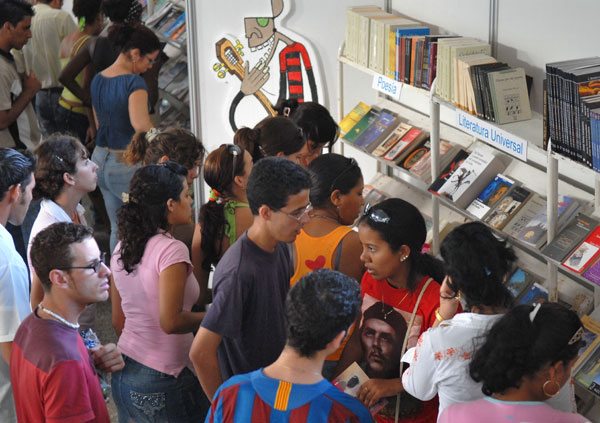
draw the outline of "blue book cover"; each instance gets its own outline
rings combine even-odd
[[[412,28],[396,28],[395,40],[396,50],[396,56],[398,57],[400,50],[400,38],[407,36],[413,36],[430,35],[430,28],[426,27],[414,27]],[[398,59],[396,63],[397,63],[394,79],[398,81],[399,79],[399,72]]]
[[[396,119],[396,118],[389,110],[383,110],[376,120],[355,140],[355,145],[369,151],[375,147],[374,143],[379,139],[381,135],[389,129]]]
[[[185,23],[186,18],[186,14],[184,11],[163,34],[165,35],[163,36],[169,37],[174,33]]]
[[[549,298],[548,292],[544,287],[536,283],[534,283],[529,290],[522,297],[518,302],[519,305],[532,305],[535,303],[548,301],[548,296]]]

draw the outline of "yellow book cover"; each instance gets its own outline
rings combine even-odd
[[[359,102],[342,120],[339,124],[340,134],[343,137],[349,130],[353,128],[356,123],[364,116],[368,113],[371,107],[366,104],[362,102]]]

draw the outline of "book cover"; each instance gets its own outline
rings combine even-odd
[[[406,123],[401,122],[373,152],[372,155],[376,157],[381,157],[386,155],[412,128],[412,126]]]
[[[532,305],[535,303],[545,302],[548,301],[549,295],[548,290],[540,284],[534,282],[532,286],[526,291],[518,301],[518,305]]]
[[[490,90],[494,107],[494,114],[496,123],[501,124],[531,119],[531,112],[524,69],[522,68],[513,68],[489,73]]]
[[[356,397],[360,388],[369,378],[360,366],[355,362],[354,362],[332,381],[332,384],[341,391],[353,397]],[[386,405],[388,401],[382,398],[374,405],[369,408],[369,412],[374,415]]]
[[[160,89],[164,89],[182,72],[187,71],[187,62],[183,60],[178,60],[180,61],[173,60],[173,64],[168,63],[161,70],[158,81],[158,86]]]
[[[384,160],[393,161],[400,160],[417,146],[419,142],[423,137],[428,135],[428,133],[418,128],[412,128],[396,143],[394,147],[389,150],[384,157]]]
[[[528,291],[537,279],[532,273],[526,271],[521,268],[517,268],[510,278],[506,282],[506,287],[517,301],[524,293]]]
[[[482,191],[497,173],[501,172],[504,168],[503,162],[491,152],[486,149],[480,148],[475,148],[471,154],[438,191],[440,195],[444,196],[455,203],[458,207],[465,208],[474,200],[478,193]]]
[[[585,315],[580,318],[584,328],[584,334],[582,338],[585,344],[579,351],[577,360],[573,366],[573,369],[577,370],[580,366],[595,349],[600,342],[600,323],[589,316]]]
[[[366,185],[363,190],[363,195],[365,207],[368,203],[372,206],[386,199],[387,197],[384,193],[369,185]]]
[[[547,214],[546,201],[542,199],[543,206],[525,225],[516,235],[516,238],[529,245],[539,248],[546,242],[547,224]],[[559,195],[558,202],[558,219],[560,224],[562,216],[578,204],[572,197]]]
[[[425,182],[425,183],[430,184],[432,179],[431,176],[431,151],[428,151],[410,170],[410,172]],[[453,154],[453,152],[457,151],[458,147],[446,141],[442,140],[440,142],[440,153],[439,151],[441,167],[448,161],[448,156]]]
[[[514,184],[513,180],[499,173],[490,183],[467,208],[466,210],[475,216],[479,219],[483,219],[490,210],[507,192],[510,187]]]
[[[595,350],[589,354],[587,359],[581,365],[579,369],[575,374],[574,379],[584,387],[589,388],[593,382],[597,379],[600,374],[600,349],[597,343]]]
[[[421,141],[412,152],[407,155],[404,159],[398,163],[399,167],[406,170],[409,170],[418,163],[420,159],[424,157],[431,149],[431,145],[430,138],[428,137]]]
[[[521,231],[525,228],[534,217],[538,215],[546,209],[546,200],[538,194],[534,193],[524,206],[521,209],[510,221],[508,225],[504,229],[505,233],[516,238]]]
[[[363,149],[369,152],[373,151],[378,144],[382,142],[383,138],[397,125],[398,120],[395,114],[389,110],[383,109],[375,121],[355,140],[354,145]]]
[[[598,285],[600,285],[600,260],[597,259],[596,261],[591,264],[583,274],[584,277],[594,283]]]
[[[595,228],[588,236],[567,258],[563,263],[563,265],[577,273],[581,273],[584,269],[596,259],[600,250],[600,228]]]
[[[506,195],[490,213],[485,217],[484,221],[496,229],[500,230],[504,229],[509,222],[512,221],[521,210],[524,205],[529,201],[533,194],[531,191],[521,186],[517,186],[513,185],[509,190]]]
[[[437,195],[439,195],[438,191],[452,176],[456,169],[460,167],[469,154],[465,149],[460,149],[454,156],[449,163],[443,170],[434,182],[429,186],[429,191]]]
[[[343,137],[345,141],[353,144],[364,131],[376,121],[381,111],[371,108],[352,128],[351,130],[347,132],[345,136]]]
[[[568,255],[587,237],[589,233],[597,227],[599,222],[595,219],[580,213],[577,217],[556,236],[551,243],[546,246],[542,251],[543,254],[559,262],[563,262]]]
[[[338,125],[342,137],[356,125],[369,111],[372,108],[363,102],[359,102],[342,120]]]

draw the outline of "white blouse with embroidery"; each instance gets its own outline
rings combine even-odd
[[[455,403],[474,401],[484,397],[480,383],[476,383],[470,376],[468,367],[473,353],[485,340],[485,335],[494,323],[500,319],[502,315],[485,315],[474,313],[459,313],[452,319],[441,323],[439,327],[430,329],[423,333],[419,339],[416,347],[407,351],[402,360],[411,365],[403,374],[402,380],[405,390],[413,396],[422,400],[430,400],[437,394],[439,398],[439,416],[445,408]],[[558,395],[547,402],[550,406],[561,411],[574,412],[574,395],[572,383],[567,383]]]

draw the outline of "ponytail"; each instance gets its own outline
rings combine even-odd
[[[260,144],[261,133],[261,129],[253,129],[246,127],[242,127],[235,132],[234,139],[234,144],[241,147],[250,153],[253,159],[254,163],[266,156],[264,154]]]
[[[146,138],[146,132],[137,132],[133,137],[127,149],[124,154],[124,159],[126,164],[130,165],[134,165],[144,161],[145,156],[147,151],[150,144]]]

